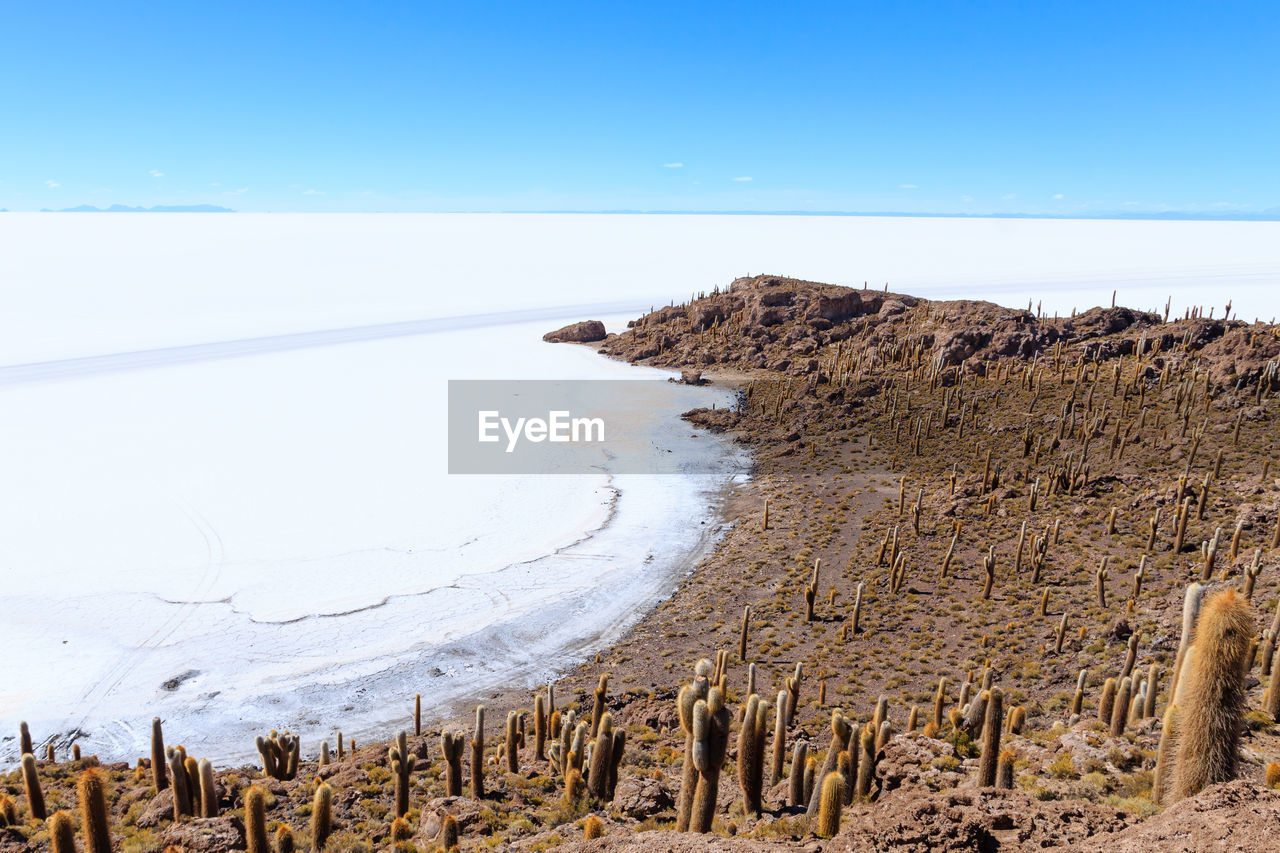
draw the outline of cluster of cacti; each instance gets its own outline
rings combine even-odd
[[[269,777],[284,781],[296,778],[300,761],[301,749],[299,737],[287,731],[279,732],[272,730],[268,737],[259,736],[256,740],[256,747],[262,761],[264,774]]]

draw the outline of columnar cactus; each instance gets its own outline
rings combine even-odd
[[[788,781],[788,804],[793,807],[806,806],[807,802],[805,795],[805,777],[808,758],[807,749],[807,742],[801,741],[795,744]]]
[[[446,796],[457,797],[462,795],[462,756],[466,741],[465,733],[460,732],[453,734],[443,731],[440,738],[442,755],[445,762],[445,778]]]
[[[872,786],[877,762],[875,744],[876,734],[869,729],[864,729],[861,733],[859,740],[859,756],[856,769],[857,779],[855,791],[855,796],[861,801],[866,801],[870,799]]]
[[[688,831],[691,823],[694,797],[698,777],[698,773],[694,758],[695,735],[694,730],[694,711],[697,703],[706,699],[709,693],[711,664],[709,660],[701,659],[695,667],[695,676],[692,683],[682,687],[677,699],[677,708],[680,725],[686,736],[682,777],[677,808],[676,832]]]
[[[77,791],[81,814],[81,823],[84,842],[85,853],[112,853],[112,841],[109,827],[104,775],[96,768],[90,768],[81,773],[77,782]]]
[[[691,831],[701,833],[710,831],[715,809],[719,779],[727,748],[731,716],[724,704],[723,693],[719,687],[712,687],[708,692],[707,699],[698,701],[694,708],[693,719],[694,742],[693,751],[694,762],[699,773],[690,825]]]
[[[748,699],[739,730],[737,765],[738,781],[743,795],[745,812],[749,815],[755,815],[763,811],[762,799],[763,787],[763,766],[765,739],[770,708],[766,703],[762,703],[757,695],[752,694]]]
[[[388,750],[388,759],[394,778],[395,817],[402,817],[409,812],[410,778],[416,766],[416,756],[409,753],[406,732],[402,730],[397,735],[395,745]]]
[[[609,800],[609,770],[612,764],[613,731],[611,715],[607,712],[601,718],[593,747],[587,780],[587,792],[594,799],[602,802]]]
[[[1208,785],[1232,780],[1236,775],[1237,754],[1245,697],[1243,665],[1253,630],[1252,613],[1247,601],[1232,588],[1216,594],[1205,603],[1195,633],[1195,651],[1186,674],[1185,699],[1180,703],[1178,752],[1173,789],[1175,799],[1192,796]]]
[[[548,732],[548,722],[544,698],[541,693],[535,696],[534,711],[535,760],[541,761],[546,759],[546,744]]]
[[[45,801],[38,774],[34,756],[28,752],[21,757],[21,767],[24,787],[29,809],[32,817],[38,820],[45,820],[47,816]]]
[[[332,827],[332,787],[327,783],[322,781],[316,789],[313,800],[310,822],[312,848],[317,851],[325,849]]]
[[[163,737],[162,723],[159,717],[155,717],[152,722],[151,739],[151,770],[156,794],[165,789],[169,786],[167,774],[166,754]]]
[[[982,732],[982,743],[979,763],[978,784],[981,788],[995,786],[1003,720],[1003,694],[1000,688],[994,686],[985,692],[985,716]]]
[[[832,838],[838,833],[844,799],[846,781],[844,776],[838,772],[831,772],[824,777],[819,794],[819,805],[814,833],[821,838]]]
[[[265,811],[266,791],[261,786],[253,785],[246,790],[244,798],[246,836],[248,853],[271,853],[267,837]]]
[[[786,691],[779,691],[776,697],[773,745],[770,778],[770,784],[773,785],[780,781],[785,760],[787,718],[786,709],[788,697]]]
[[[74,838],[74,826],[70,814],[65,811],[56,811],[48,820],[48,828],[52,853],[76,853]]]
[[[1118,683],[1114,677],[1108,677],[1104,683],[1098,706],[1098,720],[1105,725],[1110,725],[1112,712],[1115,704],[1116,695],[1118,688]]]
[[[166,750],[169,767],[173,792],[175,817],[182,816],[190,816],[194,814],[185,766],[185,760],[181,750],[169,746]]]
[[[1117,737],[1123,735],[1126,726],[1133,686],[1131,676],[1125,676],[1120,681],[1114,701],[1111,716],[1109,723],[1111,737]]]
[[[839,753],[845,749],[850,740],[852,730],[851,721],[838,710],[833,710],[831,717],[831,726],[832,738],[823,765],[815,778],[824,779],[826,775],[835,770]],[[808,803],[807,814],[811,817],[815,814],[819,806],[820,785],[819,790],[812,793]]]
[[[601,674],[599,679],[597,688],[593,691],[593,707],[590,733],[593,738],[598,734],[600,724],[607,707],[607,694],[609,674]]]
[[[201,817],[208,818],[218,817],[220,812],[215,783],[212,763],[207,759],[201,759],[198,764],[201,813]]]
[[[470,765],[472,797],[477,800],[483,799],[484,793],[484,724],[485,708],[482,704],[476,707],[474,735],[470,743]]]

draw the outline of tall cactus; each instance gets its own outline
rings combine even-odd
[[[446,796],[457,797],[462,795],[462,757],[464,748],[466,744],[466,735],[461,732],[454,734],[444,731],[441,735],[441,749],[445,764]]]
[[[682,688],[677,699],[677,708],[680,725],[686,736],[682,777],[677,808],[676,832],[688,831],[691,823],[693,804],[698,775],[694,759],[694,710],[697,703],[706,699],[709,691],[710,660],[702,659],[695,665],[695,676],[693,682]]]
[[[801,806],[806,804],[804,793],[804,774],[807,761],[807,742],[800,741],[795,744],[788,780],[788,793],[787,804],[793,807]]]
[[[395,745],[388,750],[388,758],[394,778],[395,817],[402,817],[409,811],[410,777],[416,766],[416,757],[408,752],[407,733],[401,729],[397,736]]]
[[[1238,744],[1245,700],[1243,665],[1253,632],[1253,617],[1248,602],[1232,588],[1214,595],[1204,603],[1195,634],[1195,654],[1191,656],[1180,692],[1185,697],[1179,702],[1178,749],[1173,790],[1174,800],[1194,795],[1207,785],[1233,780],[1236,774]]]
[[[612,754],[614,735],[611,715],[606,711],[600,719],[592,752],[587,781],[587,792],[595,800],[605,802],[609,800],[609,775],[612,764]]]
[[[763,791],[763,763],[767,717],[770,710],[766,703],[762,703],[757,695],[751,693],[742,717],[738,743],[737,770],[739,785],[743,795],[745,814],[757,815],[763,811],[762,797]]]
[[[719,687],[711,687],[705,700],[700,700],[694,707],[693,720],[694,739],[693,756],[698,772],[698,778],[689,830],[699,833],[709,832],[712,826],[717,798],[719,780],[727,748],[732,715],[724,705],[723,693]]]
[[[325,848],[332,829],[332,787],[327,783],[322,781],[317,788],[314,795],[310,823],[313,850],[319,851]]]
[[[70,815],[65,811],[56,811],[48,820],[48,828],[52,853],[76,853],[74,838],[74,826]]]
[[[201,811],[201,816],[205,818],[215,818],[219,816],[220,810],[216,790],[212,763],[207,758],[199,760],[198,767]]]
[[[832,734],[830,745],[820,771],[816,774],[815,779],[820,780],[825,779],[827,775],[835,770],[839,753],[846,748],[850,740],[852,730],[851,721],[837,709],[832,711],[830,727]],[[811,818],[815,815],[820,804],[821,785],[819,781],[810,797],[806,814]]]
[[[253,785],[246,790],[244,795],[245,829],[248,853],[271,853],[267,837],[265,812],[266,794],[265,789],[258,785]]]
[[[29,809],[32,817],[38,820],[45,820],[47,816],[46,806],[34,756],[28,752],[21,757],[21,767],[24,787]]]
[[[161,718],[155,717],[152,722],[151,740],[150,744],[151,750],[151,767],[154,787],[157,794],[169,786],[167,772],[166,753],[164,744]]]
[[[483,766],[484,754],[484,724],[485,708],[482,704],[476,707],[474,735],[470,743],[470,764],[472,797],[478,801],[484,798],[484,770]]]
[[[112,853],[112,842],[109,826],[104,775],[96,768],[91,768],[81,773],[76,784],[81,813],[81,822],[85,845],[85,853]]]
[[[989,787],[996,785],[1003,717],[1003,693],[1001,689],[993,686],[986,692],[985,703],[985,716],[982,732],[982,741],[979,765],[978,786]]]
[[[831,772],[824,777],[819,793],[819,804],[815,834],[821,838],[832,838],[838,833],[844,799],[846,781],[844,776],[838,772]]]

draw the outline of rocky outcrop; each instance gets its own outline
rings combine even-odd
[[[1174,804],[1161,813],[1125,830],[1096,836],[1077,849],[1099,853],[1147,853],[1151,851],[1197,853],[1267,850],[1275,849],[1277,830],[1280,826],[1280,792],[1268,789],[1255,782],[1239,780],[1207,788],[1195,797]]]
[[[543,341],[554,343],[586,343],[604,340],[606,336],[606,329],[601,321],[592,320],[574,323],[543,335]]]
[[[216,818],[197,818],[172,824],[161,833],[160,842],[162,846],[173,845],[183,850],[193,853],[224,853],[228,851],[244,849],[245,843],[244,827],[239,817],[232,816],[225,816]]]

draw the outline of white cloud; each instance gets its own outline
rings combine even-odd
[[[220,182],[214,181],[215,182],[210,182],[209,186],[213,187],[217,187],[221,186]]]
[[[1007,193],[1002,196],[1002,199],[1007,200],[1011,200],[1017,197],[1017,193]]]
[[[306,195],[323,195],[324,193],[323,191],[319,191],[315,189],[308,189],[301,194]]]
[[[56,188],[61,186],[59,182],[55,180],[50,179],[45,181],[46,185],[50,188]]]
[[[249,189],[247,187],[229,191],[227,191],[223,194],[233,195],[237,195],[246,193]]]
[[[671,162],[669,163],[664,163],[663,166],[665,168],[681,168],[684,166],[683,162]]]
[[[1133,201],[1127,201],[1123,202],[1124,206],[1139,206],[1141,202]]]
[[[1064,198],[1064,194],[1060,193],[1052,195],[1052,199],[1056,200],[1060,200]]]
[[[751,176],[744,176],[740,177],[735,177],[730,180],[738,182],[749,182],[753,180]]]
[[[972,197],[968,195],[962,195],[961,198],[962,202],[968,203],[973,201]]]
[[[900,189],[912,190],[918,188],[918,185],[907,183],[899,184],[898,187]]]
[[[154,169],[150,170],[151,177],[159,178],[164,177],[164,173],[159,170]]]

